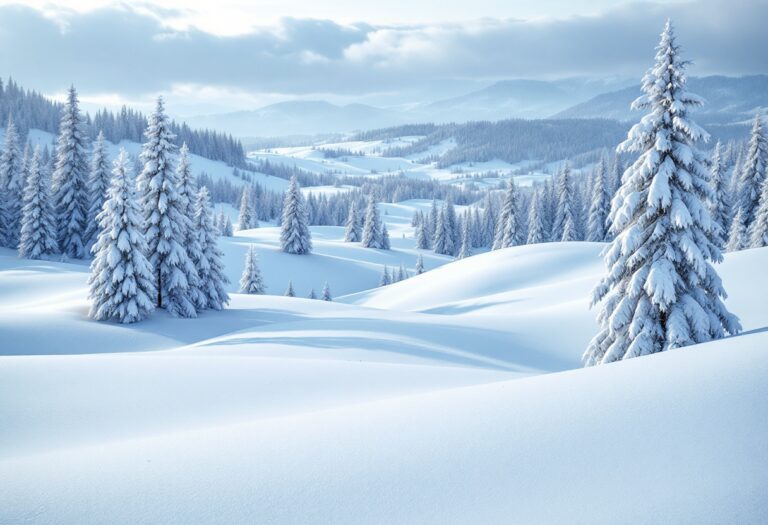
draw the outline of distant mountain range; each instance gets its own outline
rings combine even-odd
[[[191,126],[225,131],[241,137],[274,136],[348,132],[396,126],[401,124],[430,122],[441,123],[483,120],[495,121],[512,118],[604,118],[626,121],[637,120],[640,115],[630,110],[630,103],[640,94],[638,82],[619,79],[605,81],[579,78],[553,81],[527,80],[504,80],[458,97],[413,105],[408,109],[380,108],[363,104],[336,105],[325,101],[291,101],[274,104],[254,110],[194,117],[185,119]],[[757,107],[768,107],[768,74],[743,77],[714,76],[690,79],[689,88],[709,102],[696,116],[703,123],[727,124],[748,119]]]

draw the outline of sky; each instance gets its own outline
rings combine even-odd
[[[693,60],[691,75],[768,73],[768,30],[768,0],[693,0],[645,2],[618,0],[417,0],[336,0],[332,2],[305,0],[220,0],[213,2],[167,0],[138,2],[87,0],[27,0],[23,4],[0,0],[0,74],[51,96],[60,96],[74,82],[86,107],[118,107],[124,103],[146,110],[159,93],[166,96],[171,113],[183,116],[256,108],[270,103],[294,99],[323,99],[338,103],[363,102],[378,105],[397,105],[455,96],[505,78],[551,79],[572,77],[639,78],[651,62],[658,35],[667,16],[673,19],[686,56]]]

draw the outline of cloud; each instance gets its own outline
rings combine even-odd
[[[58,92],[73,82],[85,93],[118,93],[127,98],[165,91],[180,85],[210,86],[222,92],[281,93],[292,96],[319,93],[361,95],[377,91],[403,90],[415,85],[432,85],[442,79],[481,78],[545,78],[584,75],[605,76],[628,75],[639,76],[649,64],[664,20],[670,15],[674,20],[687,56],[695,61],[694,74],[768,73],[768,33],[763,26],[768,17],[768,3],[761,0],[730,2],[722,0],[699,0],[684,4],[664,5],[652,3],[627,4],[595,16],[530,21],[486,19],[460,24],[381,26],[360,23],[349,25],[332,21],[285,18],[277,24],[237,36],[217,36],[192,28],[177,32],[161,22],[163,12],[121,6],[68,14],[63,22],[22,6],[0,6],[0,73],[18,78],[26,85],[47,92]]]

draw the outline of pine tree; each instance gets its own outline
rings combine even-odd
[[[233,237],[234,232],[232,223],[230,217],[227,215],[219,218],[222,220],[221,235],[224,237]],[[222,213],[223,216],[223,210]]]
[[[186,203],[181,200],[179,188],[180,182],[172,162],[175,147],[168,117],[164,113],[163,100],[159,97],[155,112],[150,116],[145,134],[146,139],[141,156],[144,166],[137,182],[137,186],[144,215],[144,233],[147,244],[148,259],[155,272],[156,307],[166,309],[172,316],[187,317],[196,317],[196,310],[190,289],[190,274],[196,271],[183,244],[187,238],[190,225],[186,213]]]
[[[37,146],[29,165],[27,179],[23,194],[23,202],[19,248],[19,257],[31,259],[40,259],[43,255],[52,254],[57,250],[55,224],[48,186],[48,179],[45,175],[45,171],[41,163],[41,148]]]
[[[0,200],[2,204],[3,217],[1,219],[4,227],[0,232],[0,245],[12,248],[17,248],[19,241],[21,222],[22,194],[25,183],[24,179],[23,158],[19,146],[19,136],[13,120],[9,116],[7,127],[5,132],[3,148],[0,154]]]
[[[391,248],[390,242],[390,238],[386,224],[386,223],[382,222],[381,227],[381,249],[386,250],[390,250]]]
[[[716,236],[716,243],[719,249],[724,249],[727,241],[728,226],[731,206],[730,191],[727,179],[727,171],[721,151],[721,144],[718,140],[715,147],[711,163],[711,184],[713,192],[713,197],[709,204],[710,214],[717,229]]]
[[[295,294],[291,279],[289,280],[287,289],[286,290],[284,295],[287,297],[295,297]]]
[[[453,243],[453,237],[450,230],[449,220],[447,216],[447,205],[445,205],[438,216],[433,243],[435,253],[454,256],[455,250],[455,246]]]
[[[750,243],[751,247],[756,248],[768,246],[768,177],[763,182],[760,204],[755,220],[749,233],[750,237]]]
[[[311,252],[312,248],[311,234],[308,225],[308,219],[303,196],[302,196],[296,176],[294,175],[291,179],[284,201],[281,228],[281,247],[284,252],[292,254],[307,254]]]
[[[224,286],[230,282],[224,271],[224,266],[222,261],[223,253],[218,247],[218,234],[213,226],[209,190],[204,186],[199,189],[194,205],[194,219],[192,225],[192,236],[197,238],[195,244],[199,247],[199,251],[192,251],[192,259],[199,281],[199,289],[204,297],[203,308],[211,308],[215,310],[220,310],[230,301]]]
[[[59,247],[63,255],[69,258],[82,258],[86,256],[86,230],[91,197],[87,183],[87,139],[82,118],[79,111],[77,95],[75,89],[71,87],[64,107],[59,129],[56,153],[56,162],[53,177],[53,191],[55,203]]]
[[[634,164],[625,171],[619,193],[619,204],[612,209],[611,218],[616,237],[604,252],[608,273],[594,290],[593,303],[603,301],[598,318],[601,328],[589,345],[583,357],[587,365],[610,362],[711,340],[741,331],[738,319],[727,311],[721,299],[725,294],[720,279],[709,261],[720,262],[723,258],[715,242],[715,227],[705,204],[712,194],[704,156],[694,145],[707,137],[706,132],[688,118],[689,109],[702,103],[701,98],[686,92],[685,63],[680,57],[671,24],[667,21],[656,56],[656,65],[644,76],[642,88],[644,94],[633,103],[634,109],[648,109],[650,113],[630,130],[627,140],[619,146],[619,151],[641,154]]]
[[[312,289],[311,287],[310,292],[307,298],[310,299],[314,300],[317,299],[317,296],[315,291],[313,287]]]
[[[344,242],[359,242],[362,234],[358,217],[356,201],[353,199],[350,206],[345,229],[345,235]]]
[[[239,222],[239,230],[245,230],[250,229],[253,220],[252,213],[252,208],[250,200],[251,192],[248,186],[243,186],[240,203],[239,216],[238,220]]]
[[[377,205],[372,194],[370,194],[363,227],[361,243],[363,247],[379,249],[383,248],[382,233],[382,226]]]
[[[263,281],[261,273],[258,264],[258,259],[255,248],[252,244],[246,253],[244,269],[240,282],[240,293],[249,294],[261,294],[265,293],[266,287]]]
[[[421,254],[419,254],[416,261],[415,269],[417,276],[425,272],[424,267],[423,258]]]
[[[768,166],[768,141],[765,136],[759,112],[755,117],[751,133],[747,156],[743,163],[740,179],[740,186],[741,190],[740,201],[745,229],[748,233],[756,219],[759,206],[760,195]]]
[[[392,281],[389,272],[388,267],[385,265],[380,279],[379,286],[385,286],[390,285]]]
[[[532,244],[542,243],[547,241],[546,231],[543,220],[543,211],[541,207],[541,201],[542,197],[540,189],[536,189],[533,193],[529,213],[529,225],[527,243]]]
[[[125,324],[140,321],[149,315],[154,309],[153,297],[156,293],[152,267],[144,254],[147,248],[142,231],[142,218],[135,196],[134,183],[126,150],[121,150],[115,162],[109,192],[101,212],[97,215],[100,231],[92,251],[95,256],[91,264],[91,275],[89,280],[91,304],[89,315],[96,320],[115,320]]]
[[[461,239],[461,231],[458,224],[454,206],[452,201],[449,197],[444,207],[445,211],[445,217],[447,233],[450,237],[451,243],[453,250],[450,254],[456,256],[460,247]]]
[[[329,285],[327,281],[326,281],[322,290],[322,295],[321,297],[323,301],[327,301],[328,302],[332,301],[332,298]]]
[[[90,194],[90,201],[85,239],[86,245],[94,241],[98,231],[98,226],[96,217],[100,212],[106,199],[110,184],[110,171],[106,146],[103,132],[100,131],[94,143],[90,161],[90,169],[88,182],[88,186]]]
[[[592,189],[588,215],[587,236],[587,241],[598,242],[604,242],[607,238],[608,217],[610,210],[611,195],[609,185],[606,179],[606,163],[603,157],[597,167],[592,180]]]
[[[201,260],[204,247],[201,243],[202,238],[199,231],[194,223],[197,210],[196,203],[198,196],[197,183],[192,175],[189,159],[189,150],[185,142],[180,149],[176,172],[178,183],[178,207],[181,214],[186,218],[182,244],[186,250],[191,266],[186,269],[188,284],[188,296],[198,312],[208,309],[209,298],[202,282],[197,261]]]
[[[576,240],[577,236],[576,225],[574,218],[573,205],[573,187],[570,172],[570,167],[566,164],[561,173],[557,183],[557,206],[553,228],[552,238],[564,242]]]
[[[521,229],[518,220],[518,213],[517,192],[512,177],[510,179],[499,219],[496,225],[496,231],[493,246],[493,250],[514,246],[521,243]]]
[[[496,225],[495,212],[492,200],[489,193],[488,193],[484,204],[481,230],[482,234],[481,246],[491,248],[494,241]]]
[[[427,227],[426,220],[417,226],[416,231],[416,249],[429,249],[430,245],[427,231]]]
[[[458,255],[458,259],[463,259],[472,256],[472,251],[470,231],[470,221],[468,217],[463,221],[461,248]]]
[[[742,215],[743,215],[743,209],[739,207],[730,227],[727,246],[726,247],[726,251],[731,252],[739,251],[745,248],[747,244],[747,234]]]

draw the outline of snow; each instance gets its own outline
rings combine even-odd
[[[754,279],[768,263],[768,247],[728,254],[719,269],[729,296],[726,306],[741,317],[745,335],[589,369],[580,368],[580,355],[597,327],[588,305],[589,292],[603,271],[600,243],[556,243],[508,248],[453,262],[423,252],[429,272],[386,287],[372,289],[384,262],[421,253],[395,233],[423,201],[380,206],[392,234],[393,254],[342,242],[343,228],[312,227],[314,254],[305,257],[279,253],[277,227],[248,230],[220,242],[233,290],[243,269],[245,248],[253,241],[270,295],[232,294],[232,304],[222,312],[206,311],[197,320],[173,319],[162,311],[132,327],[86,320],[86,265],[20,260],[10,250],[0,250],[0,449],[0,521],[11,523],[374,523],[760,523],[768,520],[768,504],[762,496],[768,477],[768,457],[763,443],[768,427],[763,401],[768,393],[768,312],[764,307],[768,281]],[[327,278],[336,301],[304,300],[310,283],[318,292]],[[290,277],[298,298],[280,297]]]

